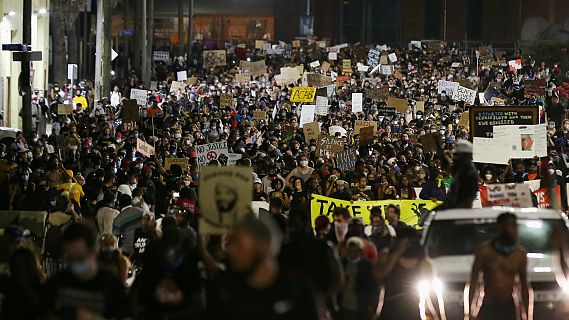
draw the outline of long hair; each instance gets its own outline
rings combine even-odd
[[[30,283],[41,284],[45,281],[46,277],[40,266],[39,262],[36,256],[29,249],[23,248],[19,248],[14,252],[10,258],[9,267],[12,278],[20,282],[26,282]]]

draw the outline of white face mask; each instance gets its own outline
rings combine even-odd
[[[550,175],[554,175],[555,174],[555,170],[553,169],[548,169],[549,176]]]
[[[175,133],[177,134],[174,134],[174,138],[179,139],[183,136],[179,133]]]
[[[130,184],[130,186],[131,190],[132,190],[136,189],[137,185],[138,184]]]
[[[418,176],[420,179],[424,179],[426,176],[427,175],[423,173],[419,173]]]
[[[487,180],[491,180],[493,176],[491,175],[493,174],[485,174],[485,179]]]
[[[300,166],[303,167],[307,167],[308,165],[308,161],[306,160],[302,160],[304,161],[300,161]]]
[[[184,181],[184,185],[187,186],[189,186],[191,183],[191,181]]]

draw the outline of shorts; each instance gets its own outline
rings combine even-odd
[[[514,301],[508,302],[490,302],[484,301],[481,307],[477,320],[517,320],[517,313],[516,306]]]

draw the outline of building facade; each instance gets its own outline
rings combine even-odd
[[[31,76],[32,90],[38,90],[42,92],[48,88],[48,73],[50,53],[49,46],[50,41],[49,34],[49,17],[48,13],[49,5],[49,0],[33,0],[32,5],[32,41],[31,46],[33,51],[42,51],[42,61],[35,61],[31,63]],[[12,61],[12,52],[8,51],[0,51],[0,109],[3,119],[3,126],[18,128],[22,128],[22,121],[19,115],[22,104],[22,100],[18,92],[18,79],[21,69],[21,63]],[[0,0],[0,43],[5,44],[22,44],[22,27],[23,5],[22,0]]]

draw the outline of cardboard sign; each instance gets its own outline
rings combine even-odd
[[[244,84],[246,82],[250,81],[251,77],[251,75],[249,74],[236,74],[235,77],[235,81],[239,84]]]
[[[170,88],[170,92],[173,93],[177,94],[178,93],[184,93],[185,91],[186,84],[184,82],[178,81],[172,81]]]
[[[198,145],[195,147],[197,154],[197,165],[200,167],[207,165],[210,161],[214,160],[218,160],[220,163],[226,165],[228,158],[229,151],[228,153],[227,141],[221,141],[202,145]]]
[[[300,119],[299,123],[299,127],[302,128],[304,124],[309,123],[314,121],[315,115],[315,105],[303,105],[301,111]]]
[[[199,186],[199,200],[201,216],[200,215],[199,226],[200,234],[208,234],[221,235],[227,232],[250,213],[250,209],[252,198],[252,179],[253,177],[252,168],[244,167],[203,167],[200,173]]]
[[[352,72],[351,61],[350,59],[343,59],[342,62],[342,72],[345,73],[350,73]]]
[[[456,89],[459,85],[459,83],[458,82],[454,82],[442,80],[439,80],[437,86],[437,94],[441,94],[444,90],[448,96],[451,97]]]
[[[193,86],[197,84],[198,78],[199,77],[190,77],[187,79],[187,83],[189,86]]]
[[[348,76],[338,76],[340,77],[336,77],[336,86],[341,86],[346,82],[350,82],[351,78]]]
[[[391,107],[395,107],[396,111],[399,113],[407,113],[408,107],[408,101],[405,99],[389,96],[387,100],[387,106]]]
[[[60,115],[69,115],[73,114],[73,105],[71,104],[58,104],[57,107],[57,114]]]
[[[177,72],[177,80],[180,81],[186,81],[188,79],[187,75],[187,71],[184,70],[182,71]]]
[[[341,138],[331,137],[333,136],[320,135],[318,138],[317,151],[317,155],[325,157],[331,157],[335,155],[335,154],[344,150],[344,140]]]
[[[425,101],[417,101],[415,106],[415,110],[416,112],[420,111],[424,113],[425,112],[424,108],[425,104]]]
[[[453,100],[458,101],[464,101],[466,106],[467,105],[474,105],[476,98],[476,93],[478,93],[474,90],[469,89],[459,85],[453,93],[452,98]]]
[[[266,44],[266,41],[264,40],[255,40],[255,49],[263,49],[265,44]]]
[[[308,123],[304,124],[303,129],[304,134],[306,143],[309,144],[312,139],[317,140],[320,134],[320,127],[318,122],[310,122],[312,123]]]
[[[382,63],[381,68],[381,74],[386,75],[391,75],[393,73],[394,69],[395,68],[391,65],[383,65]]]
[[[514,60],[508,61],[509,71],[519,70],[522,69],[522,61],[521,59],[518,59]]]
[[[136,100],[138,105],[141,106],[146,106],[147,102],[147,90],[133,89],[131,89],[130,95],[130,99],[132,99]]]
[[[301,41],[299,40],[293,40],[292,43],[292,47],[295,48],[300,48],[301,46]]]
[[[468,131],[470,127],[469,122],[469,112],[462,112],[458,125],[459,128],[466,128]]]
[[[493,127],[500,125],[532,125],[537,124],[539,119],[537,106],[509,106],[507,107],[475,107],[471,108],[469,113],[470,119],[470,131],[471,137],[489,138],[493,138]]]
[[[336,153],[336,157],[337,167],[343,172],[347,172],[352,170],[355,166],[355,162],[357,161],[357,156],[356,151],[354,148],[350,148],[338,153]]]
[[[209,67],[221,66],[225,66],[227,65],[226,58],[226,51],[224,50],[206,50],[204,51],[203,52],[203,56],[204,66]]]
[[[140,116],[139,107],[136,100],[126,100],[124,103],[122,111],[122,115],[123,119],[127,122],[135,122],[140,120]]]
[[[254,77],[261,76],[266,72],[266,65],[265,60],[255,61],[256,62],[242,61],[244,60],[240,61],[240,68],[249,70],[251,75]]]
[[[375,135],[374,136],[375,127],[365,127],[360,129],[359,140],[360,138],[360,146],[364,146],[368,145],[372,142]]]
[[[538,208],[561,208],[561,196],[560,187],[558,184],[553,190],[554,195],[557,202],[553,202],[550,196],[550,191],[546,188],[542,188],[537,190],[533,192],[537,199],[538,204]]]
[[[267,115],[265,111],[253,111],[253,119],[256,120],[265,120]]]
[[[220,106],[223,107],[231,107],[233,104],[233,95],[229,93],[221,93],[220,100]]]
[[[387,65],[389,63],[388,58],[389,57],[385,54],[384,54],[380,56],[380,59],[379,64],[382,65]]]
[[[378,102],[387,100],[387,99],[389,95],[389,88],[384,87],[378,89],[374,88],[370,89],[367,89],[364,91],[366,98],[370,98],[373,101]]]
[[[532,194],[528,184],[489,184],[491,185],[480,187],[480,194],[482,207],[503,206],[505,207],[524,208],[528,208],[533,207]]]
[[[318,115],[327,115],[329,111],[328,98],[326,97],[320,96],[316,96],[315,109],[315,114]]]
[[[310,103],[314,101],[315,96],[316,92],[316,88],[314,87],[294,87],[291,94],[290,98],[290,102],[297,102]]]
[[[363,93],[352,93],[352,112],[356,113],[358,112],[362,112],[363,110]]]
[[[328,60],[334,61],[338,59],[337,54],[337,52],[329,52],[328,55]]]
[[[136,151],[140,153],[146,157],[149,157],[155,154],[155,151],[153,146],[140,139],[137,138],[137,144]]]
[[[437,147],[438,143],[437,139],[440,139],[440,134],[434,133],[430,133],[420,137],[420,141],[422,148],[424,152],[431,152],[433,153],[437,151]]]
[[[188,171],[188,158],[165,158],[164,167],[164,169],[169,170],[170,170],[171,166],[171,165],[175,164],[178,165],[186,172]]]
[[[307,74],[307,80],[308,86],[313,87],[322,87],[330,85],[333,83],[333,79],[330,77],[317,74]]]
[[[377,122],[373,121],[360,120],[356,120],[355,122],[354,129],[354,134],[360,134],[360,129],[364,128],[365,127],[373,127],[374,129],[373,134],[376,134],[377,132]]]
[[[321,66],[321,70],[324,72],[328,72],[329,71],[331,66],[329,62],[325,61],[324,61]]]
[[[320,62],[317,60],[315,61],[314,61],[309,64],[311,68],[316,68],[320,66]]]
[[[390,53],[388,56],[389,60],[391,63],[396,62],[397,62],[397,57],[395,53]]]

